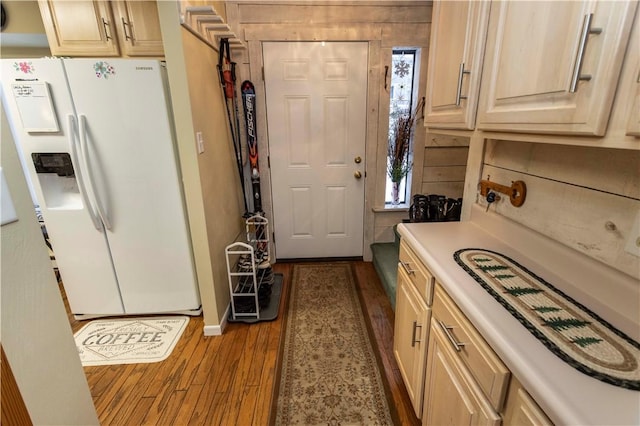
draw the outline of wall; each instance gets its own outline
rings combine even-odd
[[[224,326],[225,313],[229,303],[229,294],[224,247],[234,241],[243,229],[241,217],[243,213],[234,159],[226,124],[226,118],[216,71],[217,53],[180,26],[178,2],[160,2],[158,4],[176,127],[177,141],[195,262],[202,302],[205,327],[205,334],[220,334]],[[195,132],[202,132],[205,146],[204,154],[197,154]]]
[[[0,106],[2,118],[1,126],[1,164],[19,220],[0,227],[1,257],[0,293],[1,297],[0,311],[2,343],[33,424],[86,425],[99,424],[82,366],[77,351],[65,309],[33,206],[4,109]]]
[[[418,47],[422,49],[420,64],[421,79],[418,94],[424,93],[431,15],[431,1],[382,1],[336,2],[327,1],[313,2],[230,0],[227,4],[227,16],[232,29],[247,41],[248,48],[237,61],[243,63],[241,69],[242,77],[251,79],[256,86],[257,95],[259,152],[268,152],[264,89],[262,82],[262,41],[365,41],[369,42],[366,154],[365,159],[365,172],[364,259],[371,260],[370,243],[378,241],[389,241],[394,238],[390,228],[407,216],[407,209],[386,210],[384,205],[389,95],[384,89],[385,65],[391,65],[391,52],[393,47]],[[421,191],[424,132],[419,121],[414,144],[414,178],[412,184],[412,194]],[[269,176],[266,172],[262,179],[263,207],[267,213],[267,218],[272,217]],[[260,156],[260,170],[268,170],[266,156]]]
[[[634,223],[640,219],[640,151],[618,150],[586,147],[489,140],[486,145],[482,171],[483,178],[491,175],[491,180],[508,185],[515,180],[523,180],[527,186],[526,200],[522,207],[514,208],[508,201],[495,203],[491,208],[500,214],[526,226],[632,276],[637,276],[640,270],[640,258],[627,253],[624,248]],[[479,199],[480,203],[486,205],[485,200]]]
[[[444,135],[433,133],[427,133],[424,151],[424,159],[421,190],[422,195],[433,194],[444,195],[449,198],[462,198],[463,194],[464,184],[468,154],[469,138]]]
[[[214,284],[218,313],[224,313],[229,303],[229,291],[224,251],[225,247],[235,241],[244,229],[243,215],[244,209],[233,149],[223,100],[223,96],[216,69],[218,54],[185,30],[183,30],[183,43],[185,47],[185,61],[187,68],[189,84],[189,91],[193,113],[194,130],[202,132],[205,148],[204,153],[198,156],[198,160],[211,258],[214,275]]]
[[[37,1],[33,0],[15,0],[11,1],[3,0],[2,3],[7,14],[7,26],[3,31],[1,36],[2,44],[0,51],[0,57],[4,58],[19,57],[40,57],[50,55],[48,44]]]

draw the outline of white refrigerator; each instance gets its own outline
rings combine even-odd
[[[199,314],[201,310],[183,196],[167,90],[165,63],[156,60],[43,58],[39,59],[3,59],[1,70],[3,101],[26,174],[47,228],[70,307],[76,318],[116,315],[171,313]]]

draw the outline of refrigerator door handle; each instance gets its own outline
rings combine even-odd
[[[91,219],[96,229],[103,232],[103,226],[95,210],[93,203],[91,203],[82,174],[80,161],[78,155],[78,151],[79,149],[76,135],[77,131],[74,115],[70,114],[67,115],[69,131],[69,142],[73,162],[76,166],[74,170],[82,198]]]
[[[89,167],[89,161],[87,152],[88,150],[86,132],[86,116],[82,114],[78,114],[79,122],[80,151],[82,156],[83,164],[87,172],[87,181],[93,192],[98,214],[107,230],[111,230],[112,228],[111,224],[106,214],[95,186],[91,167]]]

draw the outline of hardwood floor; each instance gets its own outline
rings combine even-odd
[[[157,363],[85,367],[85,371],[101,425],[269,425],[275,381],[280,337],[284,322],[285,302],[281,304],[278,319],[254,324],[229,323],[222,336],[203,337],[203,322],[201,317],[192,318],[173,352],[167,360]],[[365,312],[369,320],[392,397],[391,405],[395,408],[399,425],[418,425],[392,351],[394,313],[371,262],[352,262],[360,289]],[[292,263],[279,263],[274,266],[274,272],[284,274],[283,302],[286,298],[291,276]],[[85,324],[70,317],[73,332],[78,330]]]

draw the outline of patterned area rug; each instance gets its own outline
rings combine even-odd
[[[162,361],[168,357],[188,324],[189,318],[185,316],[159,317],[95,320],[88,323],[74,335],[81,361],[83,366],[91,366],[117,364],[148,363]]]
[[[350,424],[373,425],[393,425],[383,381],[370,339],[351,267],[349,263],[319,263],[294,265],[281,359],[281,372],[277,395],[277,406],[272,421],[277,425],[339,425]]]
[[[464,269],[553,353],[578,370],[606,383],[634,390],[640,390],[640,344],[611,325],[596,314],[507,256],[489,250],[479,249],[463,249],[454,253],[454,259]]]

